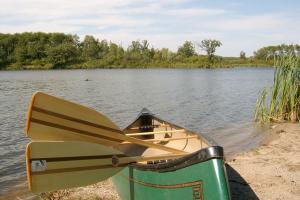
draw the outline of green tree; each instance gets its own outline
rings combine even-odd
[[[5,63],[7,62],[6,57],[6,53],[4,49],[0,46],[0,69],[4,67]]]
[[[279,57],[283,57],[291,54],[294,55],[299,55],[299,45],[295,45],[291,44],[290,45],[282,44],[281,45],[271,46],[269,46],[261,48],[254,52],[254,57],[257,59],[265,60],[268,59],[273,59],[279,56]]]
[[[202,40],[200,44],[198,44],[199,47],[207,53],[209,61],[212,61],[215,52],[217,47],[219,47],[223,44],[220,41],[216,40],[208,39],[204,39],[206,40]]]
[[[17,62],[17,63],[22,64],[26,64],[27,59],[28,55],[27,57],[27,51],[26,47],[22,46],[18,46],[17,48],[16,46],[14,53],[14,57]]]
[[[60,67],[66,65],[64,64],[72,63],[77,60],[78,52],[77,48],[74,45],[66,43],[62,43],[64,44],[60,44],[54,47],[50,47],[47,51],[48,62],[49,61],[55,67]]]
[[[145,52],[149,50],[149,42],[146,40],[142,40],[141,45],[140,43],[141,52]]]
[[[82,55],[85,61],[86,60],[90,60],[99,58],[99,54],[100,50],[99,41],[97,40],[92,36],[86,35],[82,43]]]
[[[171,53],[168,48],[162,48],[161,51],[161,56],[162,60],[166,61],[170,59],[171,56],[170,55]]]
[[[178,54],[184,57],[190,57],[196,54],[194,44],[190,41],[185,41],[183,45],[178,48],[177,53]]]
[[[246,53],[243,51],[241,51],[240,54],[240,58],[242,59],[246,59]]]
[[[109,44],[107,41],[108,40],[102,40],[99,45],[100,49],[99,50],[99,58],[103,58],[104,57],[109,53],[109,47],[110,49]]]
[[[111,42],[109,45],[109,50],[107,54],[106,54],[104,58],[105,60],[105,64],[110,65],[120,65],[122,58],[123,60],[124,53],[124,49],[116,44]]]

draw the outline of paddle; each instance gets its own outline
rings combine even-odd
[[[25,131],[28,137],[34,140],[43,140],[66,141],[81,141],[92,142],[116,148],[123,142],[129,142],[133,144],[140,145],[145,147],[154,148],[162,151],[174,153],[184,153],[184,151],[161,145],[148,142],[142,140],[127,136],[110,120],[105,116],[92,109],[52,96],[39,92],[38,92],[33,95],[29,108]]]
[[[102,145],[94,143],[71,141],[66,142],[54,141],[35,141],[28,144],[26,150],[27,176],[30,190],[35,193],[37,193],[87,185],[95,183],[106,179],[116,174],[130,163],[141,161],[169,159],[182,156],[184,154],[173,154],[148,157],[128,157],[121,152],[112,148]]]

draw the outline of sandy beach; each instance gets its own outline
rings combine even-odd
[[[286,199],[293,200],[299,199],[300,195],[300,123],[294,124],[288,123],[286,124],[277,124],[273,126],[265,140],[261,146],[249,152],[238,155],[228,163],[228,173],[232,196],[232,199],[260,199],[269,200],[271,199],[282,200]]]
[[[270,200],[286,200],[284,199],[294,200],[299,199],[300,193],[300,133],[300,124],[285,123],[272,125],[268,132],[266,137],[260,146],[248,152],[245,152],[235,156],[226,164],[230,187],[233,200],[255,199]],[[45,193],[40,196],[42,199],[55,200],[73,200],[77,199],[102,200],[118,200],[119,198],[111,180],[107,180],[90,186],[58,191],[50,193]],[[22,195],[13,195],[23,199]]]

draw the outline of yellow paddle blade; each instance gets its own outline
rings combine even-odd
[[[123,140],[118,137],[119,135],[123,136],[122,132],[113,122],[103,115],[92,109],[74,103],[39,92],[38,92],[33,95],[28,111],[28,115],[25,130],[26,135],[34,140],[62,140],[83,141],[94,142],[104,144],[111,146],[116,145],[125,140]]]
[[[26,150],[27,176],[30,190],[35,193],[39,193],[43,192],[88,185],[104,180],[114,175],[129,163],[133,161],[132,159],[127,157],[121,152],[109,147],[93,143],[68,141],[70,142],[35,141],[28,144]],[[119,158],[122,159],[122,163],[119,163]]]
[[[173,154],[159,155],[148,157],[137,156],[133,157],[128,157],[121,152],[112,148],[102,145],[94,143],[70,141],[35,141],[28,144],[26,150],[26,156],[27,176],[29,188],[32,192],[37,193],[82,186],[92,184],[106,179],[116,174],[130,163],[141,161],[160,160],[177,158],[182,156],[185,154]]]
[[[28,137],[34,140],[43,140],[66,141],[79,141],[92,142],[109,146],[117,147],[120,144],[125,141],[139,145],[173,153],[182,153],[184,151],[144,141],[124,135],[123,133],[113,122],[103,115],[94,110],[75,103],[70,102],[56,97],[39,92],[38,92],[33,95],[29,108],[25,131]]]

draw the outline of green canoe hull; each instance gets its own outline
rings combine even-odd
[[[125,168],[113,177],[113,181],[119,195],[122,200],[145,200],[150,199],[194,200],[201,200],[205,199],[214,200],[226,200],[230,199],[230,195],[228,182],[223,159],[217,158],[212,159],[201,162],[179,169],[173,171],[163,172],[144,170],[131,166]]]

